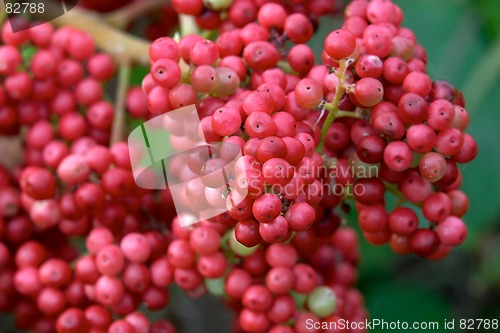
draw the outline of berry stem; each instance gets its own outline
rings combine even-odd
[[[337,113],[337,118],[341,118],[343,117],[359,119],[364,119],[362,114],[355,112],[339,110]]]
[[[0,11],[0,25],[4,25],[3,24],[7,18],[7,12],[5,10],[1,10],[3,11]]]
[[[217,37],[217,30],[202,30],[201,35],[204,39],[208,39],[213,40]]]
[[[180,37],[183,37],[191,34],[195,34],[199,35],[200,33],[198,26],[194,17],[190,15],[181,14],[179,15],[180,31]]]
[[[324,145],[325,140],[329,129],[331,125],[337,117],[339,110],[339,104],[344,93],[345,92],[344,83],[345,74],[348,67],[351,62],[349,58],[339,60],[339,68],[337,72],[336,70],[336,75],[338,78],[339,83],[337,87],[335,95],[331,103],[326,103],[325,107],[328,112],[326,119],[322,127],[321,132],[321,140],[317,148],[318,153],[323,153]]]
[[[109,24],[119,29],[124,29],[131,21],[135,20],[139,16],[160,8],[164,6],[168,3],[168,0],[151,0],[147,1],[137,1],[125,6],[110,13],[105,16],[105,21]]]
[[[276,66],[282,70],[287,74],[298,75],[298,73],[293,70],[288,62],[284,60],[280,60]]]
[[[130,80],[131,70],[131,66],[128,64],[122,64],[119,69],[118,78],[118,82],[116,98],[115,107],[115,113],[111,136],[110,144],[112,145],[123,140],[124,129],[125,125],[125,108],[126,98]]]

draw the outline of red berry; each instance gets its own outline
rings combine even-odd
[[[343,29],[339,29],[332,32],[326,37],[324,45],[325,50],[329,56],[335,59],[341,59],[346,58],[351,55],[354,51],[356,47],[356,38],[353,33],[348,30]]]

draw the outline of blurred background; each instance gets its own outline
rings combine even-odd
[[[449,81],[463,91],[467,102],[466,108],[471,116],[471,125],[468,131],[478,142],[479,154],[476,160],[463,169],[463,189],[469,196],[472,208],[464,218],[469,227],[469,236],[465,244],[454,250],[445,261],[431,262],[413,257],[402,257],[392,253],[388,246],[375,247],[362,240],[362,259],[359,274],[359,287],[365,296],[367,305],[372,317],[389,321],[422,322],[467,319],[500,319],[500,169],[500,83],[500,0],[393,0],[404,9],[405,16],[404,25],[414,30],[420,43],[427,49],[429,61],[428,70],[434,80],[440,79]],[[167,316],[176,323],[179,333],[229,333],[231,315],[217,299],[207,296],[200,300],[193,300],[181,295],[180,291],[173,289],[169,308],[166,313],[157,314],[151,317]],[[320,31],[312,43],[313,48],[320,53],[325,35],[341,26],[341,17],[323,20]],[[134,81],[139,84],[146,70],[135,70]],[[0,332],[16,332],[4,323],[0,324]],[[354,212],[350,217],[350,225],[357,225]],[[462,332],[457,328],[452,332]],[[6,318],[1,315],[0,322]]]

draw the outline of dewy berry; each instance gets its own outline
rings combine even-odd
[[[169,303],[169,287],[174,283],[191,298],[209,293],[221,298],[235,311],[235,333],[303,333],[308,319],[319,322],[364,321],[368,316],[361,293],[355,287],[359,258],[357,232],[341,223],[340,211],[354,201],[362,236],[373,245],[388,244],[395,253],[439,260],[467,240],[466,213],[471,203],[460,187],[466,174],[462,165],[471,162],[478,153],[477,143],[467,131],[471,121],[462,93],[450,83],[432,80],[426,72],[427,53],[412,31],[402,26],[403,12],[390,0],[353,0],[346,6],[342,28],[329,32],[320,51],[307,45],[317,29],[318,17],[334,12],[333,1],[320,0],[273,2],[257,0],[175,0],[156,14],[162,20],[145,27],[152,41],[139,57],[150,64],[141,86],[128,86],[129,64],[137,77],[135,62],[122,63],[125,58],[142,50],[113,49],[112,55],[99,51],[106,34],[99,36],[67,26],[55,29],[49,22],[15,34],[8,23],[1,28],[0,63],[0,135],[17,136],[23,145],[24,161],[13,169],[0,167],[0,310],[12,314],[19,329],[44,332],[177,332],[168,320],[152,322],[141,310],[160,311]],[[196,106],[201,126],[184,126],[167,117],[157,125],[171,134],[171,144],[177,148],[192,147],[194,138],[201,135],[214,146],[198,148],[172,157],[166,165],[180,183],[188,184],[180,199],[189,207],[218,209],[221,214],[185,228],[176,214],[171,190],[149,190],[135,186],[131,160],[143,157],[124,141],[127,129],[190,104]],[[206,29],[209,33],[160,37],[176,26],[179,13],[181,25]],[[84,0],[85,7],[105,12],[128,4]],[[236,161],[226,180],[221,175],[228,162]],[[399,203],[392,206],[387,198],[395,193]],[[17,23],[28,26],[19,16]]]

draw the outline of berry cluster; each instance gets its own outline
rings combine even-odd
[[[152,310],[163,309],[169,298],[164,285],[157,286],[147,282],[151,263],[165,253],[168,242],[164,233],[173,218],[168,191],[158,194],[139,189],[134,183],[128,149],[126,143],[117,143],[108,148],[115,111],[113,105],[104,99],[104,84],[115,75],[115,64],[108,54],[96,53],[93,39],[84,32],[68,28],[56,29],[48,23],[17,33],[12,32],[10,23],[2,26],[2,40],[5,44],[0,46],[0,134],[12,136],[22,133],[24,148],[24,164],[10,172],[2,167],[0,171],[0,309],[4,312],[12,311],[17,328],[43,332],[116,332],[133,332],[151,328],[152,332],[176,332],[166,320],[151,324],[145,315],[137,311],[141,304]],[[73,238],[86,238],[88,254],[82,256]],[[141,99],[129,105],[129,110],[136,111]],[[116,314],[124,318],[115,320]]]
[[[181,14],[194,16],[197,24],[200,28],[209,30],[216,29],[223,31],[241,28],[260,19],[259,15],[269,16],[275,22],[284,21],[287,15],[292,15],[295,13],[300,13],[309,17],[312,22],[316,22],[317,18],[321,16],[334,13],[335,7],[335,1],[327,0],[309,0],[287,1],[246,0],[173,0],[172,5],[176,12]],[[268,4],[274,4],[279,3],[279,7],[268,6],[267,13],[260,12],[260,8]],[[295,27],[295,29],[300,29],[300,27]]]
[[[69,154],[69,149],[63,141],[74,142],[84,137],[90,138],[98,144],[109,145],[109,130],[113,123],[114,114],[113,105],[103,100],[104,92],[103,84],[115,75],[115,65],[110,56],[104,53],[96,53],[93,39],[87,33],[67,27],[56,30],[49,24],[38,25],[30,29],[14,33],[11,29],[11,25],[7,23],[2,28],[2,39],[5,44],[0,46],[0,73],[1,77],[0,102],[0,134],[5,135],[17,135],[22,127],[29,127],[25,136],[27,146],[25,153],[28,165],[47,165],[54,168],[64,156]],[[50,120],[57,120],[57,129],[53,129]],[[17,22],[21,26],[28,22]],[[77,112],[81,109],[86,112]]]
[[[189,229],[178,227],[178,220],[174,220],[173,231],[177,239],[172,242],[167,251],[167,259],[163,261],[164,271],[173,272],[169,280],[173,280],[190,295],[198,296],[206,292],[224,298],[227,305],[238,313],[233,327],[236,332],[266,332],[279,333],[324,332],[320,329],[342,319],[364,321],[367,317],[362,295],[354,288],[357,278],[356,266],[359,259],[357,235],[351,228],[338,228],[340,219],[336,216],[320,226],[299,232],[289,244],[274,244],[263,247],[250,249],[240,244],[236,239],[234,229],[229,229],[218,223],[205,221]],[[306,322],[315,322],[315,328],[309,328]]]
[[[206,141],[227,143],[240,148],[242,156],[236,163],[245,173],[236,175],[236,185],[228,189],[225,184],[203,184],[193,176],[215,173],[228,161],[205,154],[194,153],[175,163],[189,166],[190,171],[180,174],[180,182],[190,182],[198,194],[186,193],[186,199],[197,204],[217,207],[225,202],[229,212],[216,218],[223,224],[236,227],[236,239],[245,246],[252,247],[262,243],[281,243],[329,215],[329,211],[349,198],[355,199],[361,228],[368,241],[379,246],[389,242],[396,253],[414,253],[422,257],[441,258],[465,240],[467,230],[461,219],[468,207],[468,198],[460,191],[461,177],[456,163],[469,163],[478,152],[474,139],[465,132],[469,121],[462,94],[445,81],[432,82],[426,73],[426,53],[409,29],[400,27],[403,18],[400,8],[389,1],[370,1],[358,0],[348,4],[344,28],[332,32],[326,38],[322,58],[324,65],[314,65],[314,55],[306,43],[312,35],[313,27],[304,14],[286,15],[286,7],[272,3],[261,6],[256,15],[257,21],[248,23],[240,28],[227,29],[213,42],[194,35],[185,36],[178,43],[167,37],[156,40],[150,47],[151,71],[142,84],[154,116],[190,104],[197,104],[202,128]],[[402,201],[388,214],[385,205],[385,193],[389,189]],[[420,223],[417,214],[409,207],[401,206],[405,201],[420,206],[429,224]],[[284,39],[296,44],[288,48],[283,43]],[[249,192],[241,199],[240,187]],[[290,72],[281,70],[285,61]],[[174,132],[175,126],[166,125],[167,130]]]
[[[236,226],[236,239],[249,248],[264,243],[280,243],[290,239],[294,232],[307,230],[316,220],[322,220],[324,207],[319,204],[323,199],[322,169],[324,165],[322,157],[315,149],[320,137],[316,126],[317,112],[302,107],[297,101],[310,95],[309,86],[300,83],[298,74],[288,74],[277,67],[284,41],[288,39],[296,44],[289,52],[287,58],[292,68],[305,74],[314,66],[313,51],[305,44],[313,35],[313,26],[304,14],[294,14],[287,17],[285,9],[279,4],[265,4],[258,12],[258,21],[247,24],[244,28],[224,32],[213,42],[195,35],[188,35],[177,42],[168,37],[158,39],[150,46],[151,72],[143,81],[143,89],[147,96],[150,113],[157,115],[196,103],[201,121],[201,129],[207,142],[221,142],[219,158],[214,158],[214,154],[200,154],[198,150],[190,155],[184,154],[171,161],[170,169],[175,170],[181,182],[190,182],[190,193],[186,193],[186,206],[191,202],[197,206],[228,207],[228,212],[215,219],[230,227]],[[243,155],[236,163],[234,176],[236,180],[234,186],[228,190],[225,184],[201,182],[198,177],[216,173],[234,156],[235,149]],[[172,135],[172,143],[178,146],[188,146],[189,136],[181,136],[179,124],[166,122],[165,127]],[[327,206],[330,210],[340,201],[333,198]],[[276,20],[275,11],[281,12],[281,20]],[[187,165],[190,169],[181,171],[179,165]],[[242,198],[240,189],[249,194]],[[249,79],[248,86],[241,84]]]
[[[342,225],[350,201],[354,201],[362,234],[373,245],[389,244],[395,252],[439,260],[464,241],[468,231],[462,219],[470,203],[460,188],[463,177],[458,165],[472,161],[478,152],[474,139],[465,132],[470,122],[462,93],[445,81],[432,82],[426,72],[426,53],[411,30],[401,27],[403,12],[389,0],[354,0],[346,7],[343,27],[328,34],[319,66],[308,43],[314,33],[318,16],[332,12],[333,1],[326,0],[265,1],[259,0],[172,0],[172,6],[178,14],[194,16],[199,27],[219,32],[212,40],[196,35],[157,38],[149,47],[151,69],[140,87],[131,87],[124,101],[130,117],[142,121],[160,116],[174,148],[190,152],[168,159],[168,171],[185,187],[178,199],[191,208],[226,211],[184,228],[169,190],[146,190],[135,185],[131,157],[136,149],[122,142],[109,143],[115,120],[114,106],[104,97],[107,84],[115,75],[115,64],[109,55],[97,52],[91,35],[68,27],[56,29],[47,23],[14,34],[8,23],[1,28],[0,63],[0,135],[18,136],[24,144],[24,163],[12,171],[0,166],[0,311],[12,313],[18,329],[42,332],[176,332],[166,319],[154,323],[140,310],[157,311],[168,305],[168,287],[174,283],[193,298],[209,293],[221,297],[237,315],[233,331],[244,333],[338,332],[334,324],[340,320],[364,321],[367,317],[362,295],[355,289],[359,252],[356,232]],[[169,112],[195,104],[201,125],[193,127],[179,125]],[[200,135],[207,141],[207,149],[187,150]],[[116,4],[84,1],[87,6]],[[393,192],[397,201],[393,206],[387,194]],[[420,208],[425,222],[414,209]]]
[[[358,218],[359,224],[368,241],[377,245],[389,242],[394,252],[402,254],[414,253],[419,256],[435,259],[446,257],[452,246],[460,245],[466,239],[467,229],[461,218],[467,211],[469,203],[465,194],[459,190],[462,181],[461,172],[457,165],[472,161],[478,152],[475,140],[465,132],[470,122],[462,94],[454,87],[443,81],[432,82],[426,72],[426,54],[424,48],[418,44],[414,34],[410,29],[399,27],[403,18],[400,8],[389,1],[382,0],[364,1],[358,0],[350,3],[346,10],[344,28],[329,35],[325,42],[325,59],[337,71],[333,60],[349,55],[354,60],[346,87],[348,93],[347,111],[358,110],[364,119],[348,122],[334,122],[329,131],[336,139],[329,145],[328,138],[325,144],[332,156],[358,160],[369,165],[377,165],[379,169],[378,176],[367,179],[351,175],[354,186],[361,184],[366,191],[354,195],[359,213]],[[387,189],[397,193],[400,203],[388,213],[385,207],[384,194]],[[409,207],[399,205],[403,202],[412,203],[421,208],[423,217],[430,222],[420,221],[416,213]],[[335,152],[341,144],[344,151]]]

